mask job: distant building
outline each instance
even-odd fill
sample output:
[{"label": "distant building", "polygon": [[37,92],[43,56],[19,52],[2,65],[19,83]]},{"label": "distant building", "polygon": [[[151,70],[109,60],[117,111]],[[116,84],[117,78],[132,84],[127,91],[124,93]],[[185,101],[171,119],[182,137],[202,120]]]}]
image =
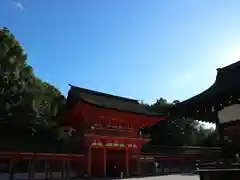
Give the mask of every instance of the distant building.
[{"label": "distant building", "polygon": [[[217,129],[221,145],[225,147],[226,151],[231,151],[232,157],[235,157],[235,153],[239,153],[240,149],[240,146],[238,142],[240,135],[239,131],[240,129],[240,71],[240,61],[239,61],[225,67],[217,69],[217,75],[214,84],[204,91],[199,94],[184,101],[176,104],[172,110],[172,114],[178,115],[216,124],[216,129]],[[223,153],[223,154],[229,154],[227,153]]]}]

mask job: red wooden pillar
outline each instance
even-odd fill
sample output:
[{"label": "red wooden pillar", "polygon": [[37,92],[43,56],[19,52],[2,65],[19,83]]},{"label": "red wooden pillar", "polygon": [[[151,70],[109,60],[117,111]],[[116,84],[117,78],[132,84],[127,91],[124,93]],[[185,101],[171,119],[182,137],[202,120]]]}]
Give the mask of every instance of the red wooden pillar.
[{"label": "red wooden pillar", "polygon": [[91,147],[90,145],[88,152],[88,177],[91,177]]},{"label": "red wooden pillar", "polygon": [[29,160],[28,176],[28,180],[33,180],[35,177],[35,160],[36,162],[35,158]]},{"label": "red wooden pillar", "polygon": [[11,157],[10,158],[9,167],[9,171],[10,177],[9,175],[9,180],[13,180],[14,179],[15,167],[16,159],[16,155],[15,155]]},{"label": "red wooden pillar", "polygon": [[140,163],[141,159],[139,158],[141,158],[140,153],[139,151],[137,161],[138,175],[142,174],[141,173],[141,164]]},{"label": "red wooden pillar", "polygon": [[45,179],[48,180],[49,178],[49,172],[50,166],[49,168],[50,164],[49,166],[49,160],[45,160]]},{"label": "red wooden pillar", "polygon": [[129,175],[129,152],[127,148],[126,147],[125,159],[126,173],[127,178]]},{"label": "red wooden pillar", "polygon": [[32,172],[32,160],[30,159],[28,163],[28,180],[31,180]]},{"label": "red wooden pillar", "polygon": [[65,179],[66,175],[66,170],[67,160],[64,160],[62,161],[63,165],[62,163],[61,175],[61,179]]},{"label": "red wooden pillar", "polygon": [[104,157],[103,162],[103,167],[104,173],[103,174],[105,178],[106,176],[106,161],[107,155],[106,157],[107,153],[106,155],[106,149],[104,146],[103,151],[104,151],[103,154],[104,152],[103,159]]},{"label": "red wooden pillar", "polygon": [[49,176],[50,180],[54,179],[53,178],[53,173],[52,171],[53,167],[52,169],[53,165],[53,160],[50,160],[49,163]]},{"label": "red wooden pillar", "polygon": [[72,161],[68,160],[66,166],[66,180],[69,180],[70,178],[71,162]]},{"label": "red wooden pillar", "polygon": [[168,165],[169,173],[172,173],[172,159],[169,159],[168,161]]}]

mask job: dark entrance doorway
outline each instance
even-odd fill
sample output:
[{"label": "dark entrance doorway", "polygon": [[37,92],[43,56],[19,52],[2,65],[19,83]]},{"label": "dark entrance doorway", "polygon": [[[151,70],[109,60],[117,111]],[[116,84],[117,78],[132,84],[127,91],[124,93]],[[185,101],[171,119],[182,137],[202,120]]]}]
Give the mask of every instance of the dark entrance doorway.
[{"label": "dark entrance doorway", "polygon": [[122,172],[124,176],[126,170],[125,165],[125,151],[123,150],[107,150],[106,157],[106,175],[109,177],[115,178],[117,177],[121,177],[121,174]]},{"label": "dark entrance doorway", "polygon": [[108,177],[119,177],[121,176],[121,172],[119,168],[119,166],[117,166],[115,161],[109,160],[108,162],[107,160],[106,170],[107,172],[106,173]]}]

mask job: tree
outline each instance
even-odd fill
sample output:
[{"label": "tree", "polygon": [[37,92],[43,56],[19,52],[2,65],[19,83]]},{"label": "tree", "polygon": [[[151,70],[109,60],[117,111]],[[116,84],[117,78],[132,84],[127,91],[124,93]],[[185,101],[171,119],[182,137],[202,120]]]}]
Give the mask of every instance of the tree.
[{"label": "tree", "polygon": [[192,139],[191,138],[195,130],[194,128],[195,128],[191,121],[186,121],[182,118],[175,117],[174,119],[173,117],[168,120],[165,120],[161,121],[153,126],[151,130],[151,139],[150,143],[156,145],[175,146],[185,145],[189,145],[190,144]]},{"label": "tree", "polygon": [[168,103],[166,99],[162,98],[158,99],[155,104],[150,105],[150,110],[155,112],[162,113],[168,116],[168,120],[161,121],[153,126],[149,128],[145,129],[144,133],[148,134],[147,133],[151,135],[151,139],[150,143],[151,145],[170,146],[193,145],[203,145],[205,141],[205,139],[209,137],[212,132],[212,131],[204,129],[202,125],[198,123],[200,122],[188,118],[182,117],[176,117],[178,116],[172,117],[171,114],[171,109],[173,105],[178,103],[181,101],[176,100],[171,103]]},{"label": "tree", "polygon": [[159,98],[154,104],[150,105],[150,110],[154,112],[160,113],[165,115],[169,115],[170,113],[170,111],[173,105],[172,104],[167,102],[167,100],[163,98]]},{"label": "tree", "polygon": [[[160,98],[160,99],[156,101],[157,102],[150,106],[152,111],[160,113],[162,113],[169,116],[169,118],[169,119],[165,121],[161,121],[152,127],[151,128],[151,133],[152,139],[150,143],[158,145],[183,145],[188,143],[190,135],[191,134],[194,127],[193,126],[192,122],[189,120],[184,120],[183,118],[175,117],[170,117],[170,113],[172,106],[173,108],[173,103],[168,103],[166,99],[162,98]],[[173,101],[176,103],[179,101]]]},{"label": "tree", "polygon": [[208,130],[204,129],[203,132],[204,130],[205,134],[205,135],[201,137],[204,137],[200,140],[199,144],[203,146],[209,147],[213,146],[212,147],[216,146],[214,147],[220,146],[220,142],[218,138],[218,132],[216,130],[212,129]]},{"label": "tree", "polygon": [[37,127],[44,128],[50,128],[58,123],[57,120],[60,114],[64,112],[65,100],[66,100],[59,90],[52,85],[41,80],[34,75],[32,67],[27,64],[27,56],[20,44],[10,32],[7,28],[2,28],[0,31],[0,107],[1,105],[0,113],[1,123],[8,124],[12,127],[22,128],[23,129],[29,128],[35,131]]},{"label": "tree", "polygon": [[33,107],[35,111],[36,115],[35,123],[39,126],[41,127],[50,128],[60,122],[58,122],[58,121],[65,110],[65,105],[66,101],[65,97],[61,94],[61,92],[52,85],[48,83],[44,82],[43,83],[40,79],[36,78],[34,83],[33,86],[34,90],[32,91]]},{"label": "tree", "polygon": [[0,113],[1,119],[5,120],[12,123],[19,124],[20,119],[22,119],[20,124],[25,124],[30,122],[30,120],[34,115],[28,100],[28,86],[32,83],[33,79],[33,74],[32,69],[26,62],[27,57],[19,43],[15,38],[9,31],[6,27],[0,30],[0,94],[1,92],[0,101],[1,108]]},{"label": "tree", "polygon": [[175,105],[181,102],[179,100],[175,100],[171,103],[174,105]]},{"label": "tree", "polygon": [[[5,138],[4,141],[8,142],[5,148],[10,147],[15,150],[32,150],[37,151],[44,147],[53,150],[58,150],[60,146],[59,147],[58,135],[53,127],[59,124],[62,117],[65,111],[65,104],[66,100],[65,98],[58,89],[49,83],[43,81],[34,75],[32,67],[27,64],[27,56],[20,44],[10,32],[7,28],[2,28],[0,31],[0,107],[0,138]],[[64,145],[60,147],[66,146]]]}]

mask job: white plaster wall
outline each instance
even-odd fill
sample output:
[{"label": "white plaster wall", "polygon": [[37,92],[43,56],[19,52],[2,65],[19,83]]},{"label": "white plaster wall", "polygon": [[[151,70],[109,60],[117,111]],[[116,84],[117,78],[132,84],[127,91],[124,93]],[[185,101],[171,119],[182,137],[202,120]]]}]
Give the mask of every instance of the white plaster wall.
[{"label": "white plaster wall", "polygon": [[218,116],[220,123],[228,123],[232,121],[239,120],[240,120],[240,104],[234,104],[223,108],[222,110],[218,111]]}]

